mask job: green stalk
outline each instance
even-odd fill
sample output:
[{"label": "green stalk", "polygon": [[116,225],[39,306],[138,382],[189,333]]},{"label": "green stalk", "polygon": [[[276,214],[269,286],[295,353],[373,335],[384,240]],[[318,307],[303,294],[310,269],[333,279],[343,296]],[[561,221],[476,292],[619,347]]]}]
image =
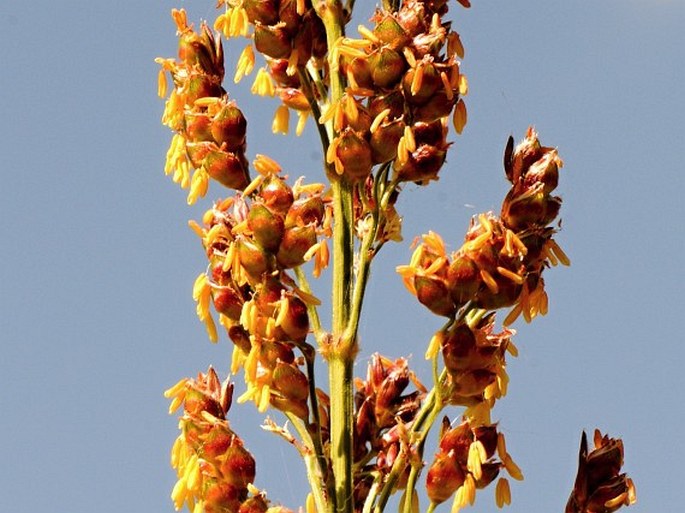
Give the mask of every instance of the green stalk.
[{"label": "green stalk", "polygon": [[307,476],[315,502],[317,511],[320,513],[332,511],[331,505],[328,501],[326,495],[325,476],[323,475],[318,456],[312,448],[315,444],[311,437],[309,432],[303,421],[298,417],[290,413],[285,412],[286,416],[297,431],[304,445],[300,450],[305,465]]},{"label": "green stalk", "polygon": [[[329,365],[330,396],[331,402],[331,456],[335,487],[335,505],[337,513],[353,513],[353,424],[353,365],[357,347],[357,339],[347,336],[346,329],[350,316],[350,291],[352,282],[354,259],[354,220],[352,207],[353,187],[344,177],[337,177],[335,170],[329,168],[334,212],[332,298],[332,335],[330,344],[325,349]],[[337,52],[332,51],[340,38],[344,35],[343,18],[343,6],[340,0],[320,0],[315,6],[317,13],[324,23],[329,51],[330,93],[329,105],[335,105],[344,94],[344,81],[338,69]]]},{"label": "green stalk", "polygon": [[334,495],[333,483],[331,482],[329,474],[329,465],[324,449],[321,427],[321,422],[318,399],[316,392],[315,372],[314,368],[316,353],[315,348],[307,343],[300,347],[305,358],[309,388],[309,399],[311,411],[310,422],[306,424],[307,437],[301,433],[304,442],[311,443],[307,446],[314,451],[318,467],[313,469],[315,476],[319,476],[319,483],[310,480],[311,485],[325,492],[324,496],[326,500],[320,504],[317,498],[317,512],[333,513],[333,503],[331,499]]},{"label": "green stalk", "polygon": [[[352,297],[352,302],[350,316],[346,331],[347,336],[352,339],[356,339],[367,284],[369,278],[371,265],[374,255],[380,248],[382,243],[374,248],[379,225],[381,221],[382,211],[379,207],[379,197],[383,195],[385,190],[381,183],[388,171],[390,165],[383,165],[379,171],[374,183],[374,199],[376,206],[371,211],[371,224],[366,231],[359,250],[358,269]],[[383,191],[379,195],[379,188]]]},{"label": "green stalk", "polygon": [[324,150],[324,154],[330,143],[329,136],[327,132],[326,127],[319,122],[321,116],[321,112],[319,104],[314,93],[311,76],[310,76],[305,67],[298,67],[298,77],[300,78],[301,88],[307,99],[311,109],[312,113],[322,144]]},{"label": "green stalk", "polygon": [[336,509],[338,513],[353,513],[352,491],[353,487],[352,458],[353,454],[353,427],[352,423],[354,414],[353,397],[353,366],[357,348],[357,338],[349,335],[357,332],[346,330],[350,316],[350,301],[354,259],[354,225],[352,207],[352,186],[343,177],[332,182],[334,210],[332,300],[333,333],[331,342],[326,349],[329,366],[329,373],[331,408],[331,453],[336,493]]},{"label": "green stalk", "polygon": [[353,488],[352,458],[353,452],[353,434],[352,371],[352,359],[334,357],[329,361],[331,420],[331,457],[335,483],[336,501],[336,513],[352,513],[354,509],[352,492]]},{"label": "green stalk", "polygon": [[373,226],[366,234],[360,248],[358,271],[353,291],[351,308],[349,320],[345,332],[347,337],[353,340],[356,340],[366,286],[370,272],[370,266],[372,259],[372,244],[376,234],[377,221],[373,220]]}]

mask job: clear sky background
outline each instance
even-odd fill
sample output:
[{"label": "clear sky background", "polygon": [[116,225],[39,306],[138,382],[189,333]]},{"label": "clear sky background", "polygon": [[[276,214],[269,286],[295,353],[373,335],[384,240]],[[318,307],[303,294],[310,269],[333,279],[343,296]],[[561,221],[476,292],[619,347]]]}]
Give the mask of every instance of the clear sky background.
[{"label": "clear sky background", "polygon": [[[385,247],[373,275],[362,326],[359,375],[364,374],[369,355],[378,350],[392,357],[410,354],[419,375],[430,382],[423,356],[426,341],[442,321],[420,306],[403,288],[393,268],[409,260],[411,239],[430,229],[440,232],[453,250],[460,246],[470,215],[498,207],[507,189],[500,158],[508,134],[520,140],[529,124],[537,126],[543,144],[557,146],[566,163],[561,176],[563,230],[558,238],[574,265],[546,272],[551,313],[529,325],[516,325],[520,358],[509,361],[510,392],[493,413],[527,479],[513,485],[513,512],[545,513],[562,511],[574,478],[580,432],[598,427],[625,440],[626,469],[637,485],[638,503],[627,512],[681,512],[685,454],[682,431],[685,422],[683,314],[685,95],[685,0],[506,1],[473,0],[473,9],[452,8],[467,51],[463,68],[470,79],[469,122],[463,136],[457,138],[439,181],[427,188],[407,187],[401,198],[405,243]],[[174,56],[176,40],[169,9],[184,5],[193,21],[215,18],[214,1],[84,1],[59,2],[5,0],[0,8],[0,409],[0,512],[132,513],[173,511],[169,495],[175,479],[167,455],[178,430],[161,391],[212,363],[225,374],[231,343],[210,344],[194,312],[190,286],[206,264],[198,239],[185,225],[225,192],[213,184],[206,202],[195,208],[185,206],[185,193],[162,174],[163,160],[172,133],[158,123],[164,103],[156,97],[156,56]],[[257,457],[257,483],[273,500],[297,509],[307,490],[294,450],[254,427],[261,421],[250,404],[232,409],[232,422]],[[320,179],[321,154],[311,125],[301,140],[271,137],[269,127],[275,102],[256,100],[242,87],[227,87],[249,117],[248,157],[267,152],[292,175]],[[480,493],[473,512],[495,511],[492,489]],[[370,11],[374,3],[357,0],[358,9]]]}]

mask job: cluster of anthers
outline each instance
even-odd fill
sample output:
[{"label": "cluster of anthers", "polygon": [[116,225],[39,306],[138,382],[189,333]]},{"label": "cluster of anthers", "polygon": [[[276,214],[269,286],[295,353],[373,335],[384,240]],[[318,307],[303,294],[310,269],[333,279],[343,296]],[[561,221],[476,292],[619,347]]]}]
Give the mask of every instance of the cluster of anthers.
[{"label": "cluster of anthers", "polygon": [[506,370],[506,352],[517,356],[517,350],[512,341],[513,330],[505,329],[500,333],[494,333],[494,314],[483,317],[474,316],[471,320],[455,323],[443,331],[439,331],[433,339],[426,356],[433,357],[432,351],[441,350],[447,376],[443,384],[442,392],[447,403],[467,407],[465,414],[472,421],[486,424],[490,423],[489,413],[496,400],[506,395],[509,380]]},{"label": "cluster of anthers", "polygon": [[[357,390],[355,396],[354,462],[358,468],[355,476],[354,489],[355,510],[361,512],[372,489],[380,483],[384,482],[401,454],[406,455],[396,488],[405,488],[410,466],[421,466],[421,458],[410,436],[410,430],[426,394],[426,389],[409,369],[407,359],[401,358],[394,361],[376,353],[371,358],[368,367],[366,381],[359,378],[355,382]],[[405,394],[409,384],[414,384],[415,390]]]},{"label": "cluster of anthers", "polygon": [[561,198],[550,195],[558,183],[558,170],[563,165],[555,149],[541,146],[535,131],[531,127],[523,141],[514,150],[511,138],[505,156],[506,175],[513,185],[503,203],[501,218],[487,212],[472,220],[461,249],[448,256],[441,236],[431,232],[425,236],[414,252],[409,265],[398,267],[398,272],[403,276],[405,284],[418,300],[436,314],[451,317],[466,304],[487,310],[514,306],[504,325],[511,324],[521,313],[528,322],[537,315],[547,313],[547,296],[544,290],[543,271],[548,265],[569,264],[569,260],[552,237],[557,230],[550,225],[558,214]]},{"label": "cluster of anthers", "polygon": [[292,188],[285,181],[276,162],[260,155],[253,164],[260,174],[241,194],[216,203],[203,217],[203,227],[196,223],[190,224],[201,238],[209,261],[209,271],[198,276],[193,291],[199,318],[206,324],[211,341],[217,341],[217,329],[210,310],[212,304],[219,317],[219,321],[235,344],[232,369],[234,373],[244,367],[248,390],[239,400],[252,399],[263,412],[270,404],[279,409],[307,419],[308,381],[293,350],[303,344],[310,328],[307,307],[319,303],[315,297],[298,287],[288,272],[309,260],[314,260],[314,274],[318,275],[328,262],[328,249],[325,236],[330,236],[330,209],[323,195],[323,185],[303,185],[300,179]]},{"label": "cluster of anthers", "polygon": [[598,429],[594,431],[594,450],[588,451],[587,435],[583,431],[579,452],[579,464],[574,488],[569,498],[564,513],[613,513],[622,507],[631,505],[636,502],[636,491],[633,481],[625,473],[621,473],[624,457],[623,440],[611,438],[607,435],[602,435]]},{"label": "cluster of anthers", "polygon": [[182,406],[183,414],[179,421],[180,433],[173,446],[171,456],[172,467],[176,469],[178,480],[171,494],[175,507],[179,511],[185,504],[192,513],[223,513],[227,511],[243,511],[253,513],[266,513],[268,506],[265,498],[252,484],[255,477],[255,460],[243,444],[242,440],[231,428],[225,417],[231,405],[232,387],[228,381],[221,383],[215,371],[210,367],[207,373],[200,373],[196,379],[184,378],[164,393],[166,397],[173,400],[169,410],[171,414]]},{"label": "cluster of anthers", "polygon": [[[504,434],[498,433],[496,424],[476,425],[466,420],[452,428],[449,419],[445,417],[442,424],[437,453],[427,472],[426,490],[431,503],[428,511],[432,512],[434,508],[454,495],[453,512],[474,503],[477,489],[484,488],[494,481],[502,468],[506,469],[510,476],[516,479],[523,479],[521,471],[507,452]],[[511,502],[509,483],[506,478],[500,477],[497,483],[495,493],[497,506],[501,507]]]},{"label": "cluster of anthers", "polygon": [[210,177],[228,188],[239,190],[244,188],[250,183],[248,163],[245,157],[246,133],[246,119],[234,101],[228,99],[228,95],[221,85],[224,77],[224,59],[221,42],[206,25],[202,25],[200,35],[188,25],[185,10],[172,10],[172,16],[177,26],[179,38],[178,59],[155,59],[161,65],[158,92],[161,98],[167,95],[167,71],[172,76],[174,87],[166,102],[162,122],[176,132],[172,139],[166,158],[165,174],[173,174],[173,180],[185,188],[189,187],[188,204],[194,203],[207,192]]},{"label": "cluster of anthers", "polygon": [[463,49],[459,37],[441,17],[447,10],[447,2],[428,2],[406,1],[395,11],[378,10],[372,20],[373,30],[360,25],[361,39],[341,38],[332,49],[333,59],[347,79],[348,86],[340,100],[326,109],[321,119],[322,123],[332,120],[336,135],[328,149],[326,158],[339,175],[345,174],[352,182],[367,179],[374,165],[392,163],[393,169],[392,180],[394,184],[411,181],[423,184],[436,178],[445,160],[447,148],[447,121],[452,113],[456,131],[460,133],[466,121],[465,104],[459,97],[466,94],[468,86],[465,76],[461,74],[458,58],[463,57]]},{"label": "cluster of anthers", "polygon": [[[497,477],[501,468],[506,469],[510,476],[517,480],[524,479],[521,472],[505,449],[503,433],[495,434],[496,426],[491,419],[490,414],[496,400],[506,395],[509,378],[506,372],[506,352],[516,356],[517,351],[511,340],[514,331],[505,328],[501,333],[494,333],[494,313],[486,315],[474,315],[450,324],[435,334],[428,348],[427,357],[434,358],[441,351],[445,367],[443,375],[438,381],[438,393],[445,404],[465,406],[462,425],[451,430],[447,429],[450,423],[444,423],[439,449],[429,469],[426,485],[431,501],[431,509],[455,495],[452,512],[474,502],[476,489],[484,488]],[[510,503],[509,482],[503,477],[498,480],[495,492],[496,502],[499,507]],[[497,446],[500,461],[493,461],[494,446]],[[480,440],[485,446],[476,445]]]},{"label": "cluster of anthers", "polygon": [[[309,81],[307,66],[316,76],[324,66],[324,58],[327,52],[327,45],[324,25],[314,9],[310,0],[220,0],[219,6],[224,6],[224,12],[217,17],[213,26],[227,38],[246,37],[252,40],[243,50],[237,62],[234,79],[236,83],[253,71],[255,64],[255,48],[264,58],[267,64],[259,70],[252,87],[253,94],[264,96],[278,96],[282,102],[276,112],[272,126],[274,133],[287,133],[291,109],[297,111],[299,118],[296,134],[301,134],[311,110],[309,99],[303,92],[303,80]],[[317,97],[324,96],[318,92]]]},{"label": "cluster of anthers", "polygon": [[[517,351],[511,340],[514,331],[506,328],[500,333],[495,332],[495,309],[513,307],[504,322],[506,326],[522,314],[527,321],[547,311],[547,299],[541,274],[547,266],[569,261],[552,237],[556,229],[550,225],[558,214],[561,199],[551,195],[558,182],[558,171],[562,164],[555,149],[541,146],[534,131],[530,128],[524,141],[514,148],[511,138],[505,153],[505,174],[513,185],[503,203],[501,217],[485,212],[472,221],[461,248],[449,256],[440,235],[432,232],[425,235],[413,254],[409,265],[397,267],[407,287],[421,303],[435,313],[451,320],[432,337],[425,357],[433,359],[441,352],[445,370],[439,381],[440,394],[444,403],[465,406],[464,419],[472,427],[481,429],[492,425],[490,415],[496,400],[506,395],[508,382],[505,357],[507,352],[516,357]],[[448,471],[464,479],[452,479],[453,484],[440,488],[432,500],[437,504],[455,492],[455,505],[460,507],[473,501],[475,489],[488,483],[453,469],[459,466],[457,458],[444,451],[436,456],[443,466],[447,460],[453,461]],[[509,502],[508,482],[500,480],[495,491],[498,506]],[[512,477],[523,478],[508,455],[502,461]],[[482,462],[488,461],[492,454],[481,451]],[[493,480],[500,466],[491,466]]]}]

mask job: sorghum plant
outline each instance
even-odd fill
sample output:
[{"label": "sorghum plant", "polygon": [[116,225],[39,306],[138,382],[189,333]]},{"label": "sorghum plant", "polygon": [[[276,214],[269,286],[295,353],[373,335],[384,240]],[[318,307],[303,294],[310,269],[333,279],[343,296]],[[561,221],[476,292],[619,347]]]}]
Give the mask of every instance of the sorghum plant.
[{"label": "sorghum plant", "polygon": [[[555,148],[543,146],[532,127],[517,146],[510,136],[504,152],[504,173],[511,186],[499,214],[488,212],[474,216],[459,249],[449,254],[440,235],[431,231],[416,242],[410,261],[396,269],[411,295],[443,321],[424,350],[434,369],[427,388],[409,368],[407,360],[373,355],[364,378],[353,378],[353,366],[359,350],[358,330],[365,293],[374,259],[386,243],[401,241],[401,215],[394,206],[409,181],[424,187],[437,181],[446,161],[452,127],[458,135],[466,124],[467,79],[462,71],[463,45],[448,16],[448,0],[384,0],[355,38],[346,36],[355,0],[220,0],[213,29],[203,22],[196,31],[183,10],[172,11],[179,39],[178,58],[160,59],[159,95],[167,99],[162,121],[174,132],[164,170],[188,192],[188,203],[196,203],[211,187],[224,186],[227,196],[214,202],[199,222],[191,221],[209,262],[192,287],[198,315],[213,342],[225,335],[232,343],[231,374],[245,379],[237,403],[253,402],[259,411],[280,411],[288,423],[266,420],[264,427],[292,444],[302,457],[311,489],[305,505],[307,513],[381,513],[395,493],[402,513],[418,513],[420,500],[428,500],[428,511],[451,499],[453,513],[474,502],[477,491],[494,483],[496,505],[510,504],[509,478],[523,478],[492,415],[493,406],[507,393],[506,358],[517,354],[510,325],[519,317],[529,322],[549,308],[543,274],[549,267],[570,262],[555,240],[561,199],[554,195],[562,162]],[[265,513],[291,510],[275,504],[254,485],[257,464],[227,420],[234,387],[229,376],[222,382],[212,367],[194,379],[183,379],[167,391],[172,413],[181,407],[180,434],[171,452],[178,479],[171,496],[177,510],[186,506],[194,513]],[[274,133],[288,133],[290,113],[296,113],[298,136],[309,118],[317,127],[324,157],[320,184],[291,178],[273,159],[261,153],[247,159],[246,117],[224,87],[225,65],[222,38],[246,38],[247,44],[236,60],[234,82],[252,73],[258,54],[261,60],[251,92],[280,99],[272,124]],[[577,479],[565,512],[569,513],[611,512],[636,500],[633,483],[622,471],[623,443],[596,433],[594,450],[590,453],[583,433]],[[328,325],[319,315],[320,299],[313,294],[309,279],[330,276],[332,317]],[[436,455],[425,454],[426,439],[437,422],[439,426]],[[317,386],[315,366],[327,365],[328,387]],[[417,493],[422,472],[425,477],[425,494]],[[505,317],[499,324],[496,315],[503,309]],[[174,86],[167,97],[169,75]]]}]

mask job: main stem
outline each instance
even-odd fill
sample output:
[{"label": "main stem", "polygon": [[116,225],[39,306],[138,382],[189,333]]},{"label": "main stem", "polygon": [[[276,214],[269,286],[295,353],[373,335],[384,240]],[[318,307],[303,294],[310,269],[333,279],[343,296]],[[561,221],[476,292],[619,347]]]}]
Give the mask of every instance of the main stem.
[{"label": "main stem", "polygon": [[332,295],[333,301],[333,334],[328,351],[330,394],[331,434],[331,454],[336,496],[335,504],[337,513],[353,513],[352,491],[353,487],[352,461],[353,449],[353,419],[354,415],[353,396],[353,366],[357,344],[356,338],[346,330],[348,320],[350,316],[350,303],[354,249],[352,232],[353,222],[351,203],[351,188],[344,179],[333,183],[335,217],[334,232],[334,255]]},{"label": "main stem", "polygon": [[[352,186],[343,175],[335,179],[335,171],[330,171],[334,212],[332,299],[332,336],[327,352],[329,364],[331,431],[331,453],[335,490],[336,513],[353,513],[353,475],[352,471],[353,445],[353,365],[357,347],[356,337],[346,329],[350,318],[351,293],[354,259],[354,220],[352,206]],[[336,62],[331,61],[336,58],[335,45],[344,32],[343,7],[339,0],[321,0],[316,4],[317,13],[325,24],[329,54],[330,88],[330,106],[336,105],[344,93],[344,83]]]}]

